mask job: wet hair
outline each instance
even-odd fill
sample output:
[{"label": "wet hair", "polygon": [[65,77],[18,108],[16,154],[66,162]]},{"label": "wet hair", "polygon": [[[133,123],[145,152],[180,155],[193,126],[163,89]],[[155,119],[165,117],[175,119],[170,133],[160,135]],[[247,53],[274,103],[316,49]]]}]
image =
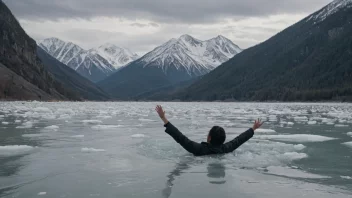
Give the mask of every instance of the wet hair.
[{"label": "wet hair", "polygon": [[218,146],[222,145],[225,141],[226,139],[226,135],[225,131],[222,127],[216,126],[215,126],[210,130],[209,135],[211,137],[210,144],[215,145],[213,146]]}]

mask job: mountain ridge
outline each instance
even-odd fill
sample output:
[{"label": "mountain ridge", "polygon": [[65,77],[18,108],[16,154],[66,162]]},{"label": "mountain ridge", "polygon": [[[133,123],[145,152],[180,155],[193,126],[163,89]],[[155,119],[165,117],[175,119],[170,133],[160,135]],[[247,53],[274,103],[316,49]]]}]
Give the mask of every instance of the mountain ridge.
[{"label": "mountain ridge", "polygon": [[189,35],[183,35],[176,39],[174,38],[155,48],[151,51],[140,58],[132,62],[104,80],[98,83],[105,91],[110,93],[115,97],[121,99],[128,99],[143,93],[151,91],[158,88],[167,86],[184,81],[187,81],[207,73],[231,57],[235,55],[242,50],[229,40],[225,40],[221,37],[217,37],[204,41],[199,40],[194,38]]},{"label": "mountain ridge", "polygon": [[[75,44],[71,42],[66,42],[60,39],[53,37],[38,41],[38,46],[44,50],[58,60],[76,71],[80,74],[93,82],[97,82],[105,78],[113,73],[118,69],[136,58],[137,55],[133,53],[129,50],[118,47],[112,44],[105,44],[99,47],[86,50]],[[129,57],[130,54],[133,57]]]},{"label": "mountain ridge", "polygon": [[[337,0],[328,5],[275,35],[266,41],[244,51],[223,64],[186,89],[178,92],[167,99],[177,99],[189,101],[198,100],[210,101],[221,100],[260,101],[308,101],[331,100],[352,100],[352,59],[350,58],[352,53],[352,12],[351,1]],[[338,11],[329,12],[342,2],[346,7],[339,7]],[[323,19],[319,17],[314,20],[309,20],[316,16],[327,16]],[[321,15],[321,13],[330,13],[327,15]]]}]

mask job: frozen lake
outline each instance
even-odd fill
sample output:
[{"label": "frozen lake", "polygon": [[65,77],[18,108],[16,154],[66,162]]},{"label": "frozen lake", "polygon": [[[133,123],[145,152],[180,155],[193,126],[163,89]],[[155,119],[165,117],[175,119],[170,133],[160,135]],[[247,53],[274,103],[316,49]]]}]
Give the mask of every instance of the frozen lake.
[{"label": "frozen lake", "polygon": [[258,103],[162,103],[170,121],[192,140],[205,142],[207,133],[213,125],[223,126],[227,133],[227,142],[250,127],[254,119],[261,118],[267,121],[262,128],[256,132],[253,138],[233,153],[222,156],[194,157],[188,153],[164,132],[163,124],[154,111],[156,103],[96,103],[90,102],[82,103],[0,102],[0,197],[18,197],[22,198],[41,197],[61,198],[112,197],[175,198],[200,197],[284,198],[308,197],[313,198],[352,197],[352,104]]}]

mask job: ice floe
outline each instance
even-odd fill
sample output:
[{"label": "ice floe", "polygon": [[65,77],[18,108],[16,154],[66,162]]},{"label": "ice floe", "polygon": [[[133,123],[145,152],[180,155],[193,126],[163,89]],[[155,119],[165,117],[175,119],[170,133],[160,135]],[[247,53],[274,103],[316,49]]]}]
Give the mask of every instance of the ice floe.
[{"label": "ice floe", "polygon": [[86,124],[99,124],[103,122],[100,120],[83,120],[82,122]]},{"label": "ice floe", "polygon": [[135,134],[130,137],[134,138],[143,138],[146,136],[143,134]]},{"label": "ice floe", "polygon": [[323,142],[337,139],[335,138],[317,135],[305,134],[293,134],[291,135],[261,135],[255,136],[255,138],[260,139],[276,140],[280,141],[297,142]]},{"label": "ice floe", "polygon": [[308,155],[304,153],[290,152],[286,152],[285,154],[284,152],[284,156],[288,158],[290,160],[299,160],[301,159],[308,158]]},{"label": "ice floe", "polygon": [[10,156],[14,156],[26,154],[30,153],[35,147],[30,146],[26,145],[9,145],[5,146],[0,146],[0,156],[4,156],[6,157]]},{"label": "ice floe", "polygon": [[89,152],[87,153],[92,152],[103,152],[107,151],[103,149],[87,148],[82,148],[81,151],[84,152]]},{"label": "ice floe", "polygon": [[45,135],[41,134],[23,134],[22,137],[29,138],[41,137]]},{"label": "ice floe", "polygon": [[297,144],[299,145],[294,145],[294,149],[298,151],[302,150],[306,148],[307,147],[301,144]]},{"label": "ice floe", "polygon": [[82,135],[75,135],[70,137],[74,138],[84,138],[86,136]]},{"label": "ice floe", "polygon": [[51,125],[51,126],[44,127],[45,130],[49,130],[56,131],[59,129],[59,126],[55,125]]},{"label": "ice floe", "polygon": [[352,142],[344,142],[346,143],[341,143],[344,145],[348,147],[352,148]]},{"label": "ice floe", "polygon": [[97,125],[90,127],[93,129],[100,130],[109,129],[113,129],[123,127],[123,125]]},{"label": "ice floe", "polygon": [[335,124],[335,127],[348,127],[350,125],[337,124]]},{"label": "ice floe", "polygon": [[317,121],[308,121],[307,125],[308,124],[309,125],[313,125],[317,124]]},{"label": "ice floe", "polygon": [[28,129],[33,127],[34,122],[30,121],[28,121],[24,123],[20,126],[18,126],[15,128],[22,129]]},{"label": "ice floe", "polygon": [[259,129],[255,130],[255,133],[276,133],[276,131],[271,129]]}]

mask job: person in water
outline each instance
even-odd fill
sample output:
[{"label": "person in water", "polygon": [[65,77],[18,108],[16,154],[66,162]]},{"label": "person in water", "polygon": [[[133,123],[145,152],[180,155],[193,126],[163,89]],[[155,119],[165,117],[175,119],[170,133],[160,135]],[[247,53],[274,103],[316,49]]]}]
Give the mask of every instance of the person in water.
[{"label": "person in water", "polygon": [[224,154],[232,152],[253,137],[254,131],[262,126],[263,124],[260,119],[256,120],[252,128],[248,129],[248,130],[229,142],[224,144],[226,138],[226,134],[223,128],[218,126],[214,126],[210,131],[207,138],[207,142],[197,143],[190,140],[184,135],[174,126],[168,121],[166,117],[165,112],[159,104],[155,109],[159,116],[163,121],[166,128],[165,132],[167,133],[178,143],[185,149],[196,156],[200,156],[216,154]]}]

